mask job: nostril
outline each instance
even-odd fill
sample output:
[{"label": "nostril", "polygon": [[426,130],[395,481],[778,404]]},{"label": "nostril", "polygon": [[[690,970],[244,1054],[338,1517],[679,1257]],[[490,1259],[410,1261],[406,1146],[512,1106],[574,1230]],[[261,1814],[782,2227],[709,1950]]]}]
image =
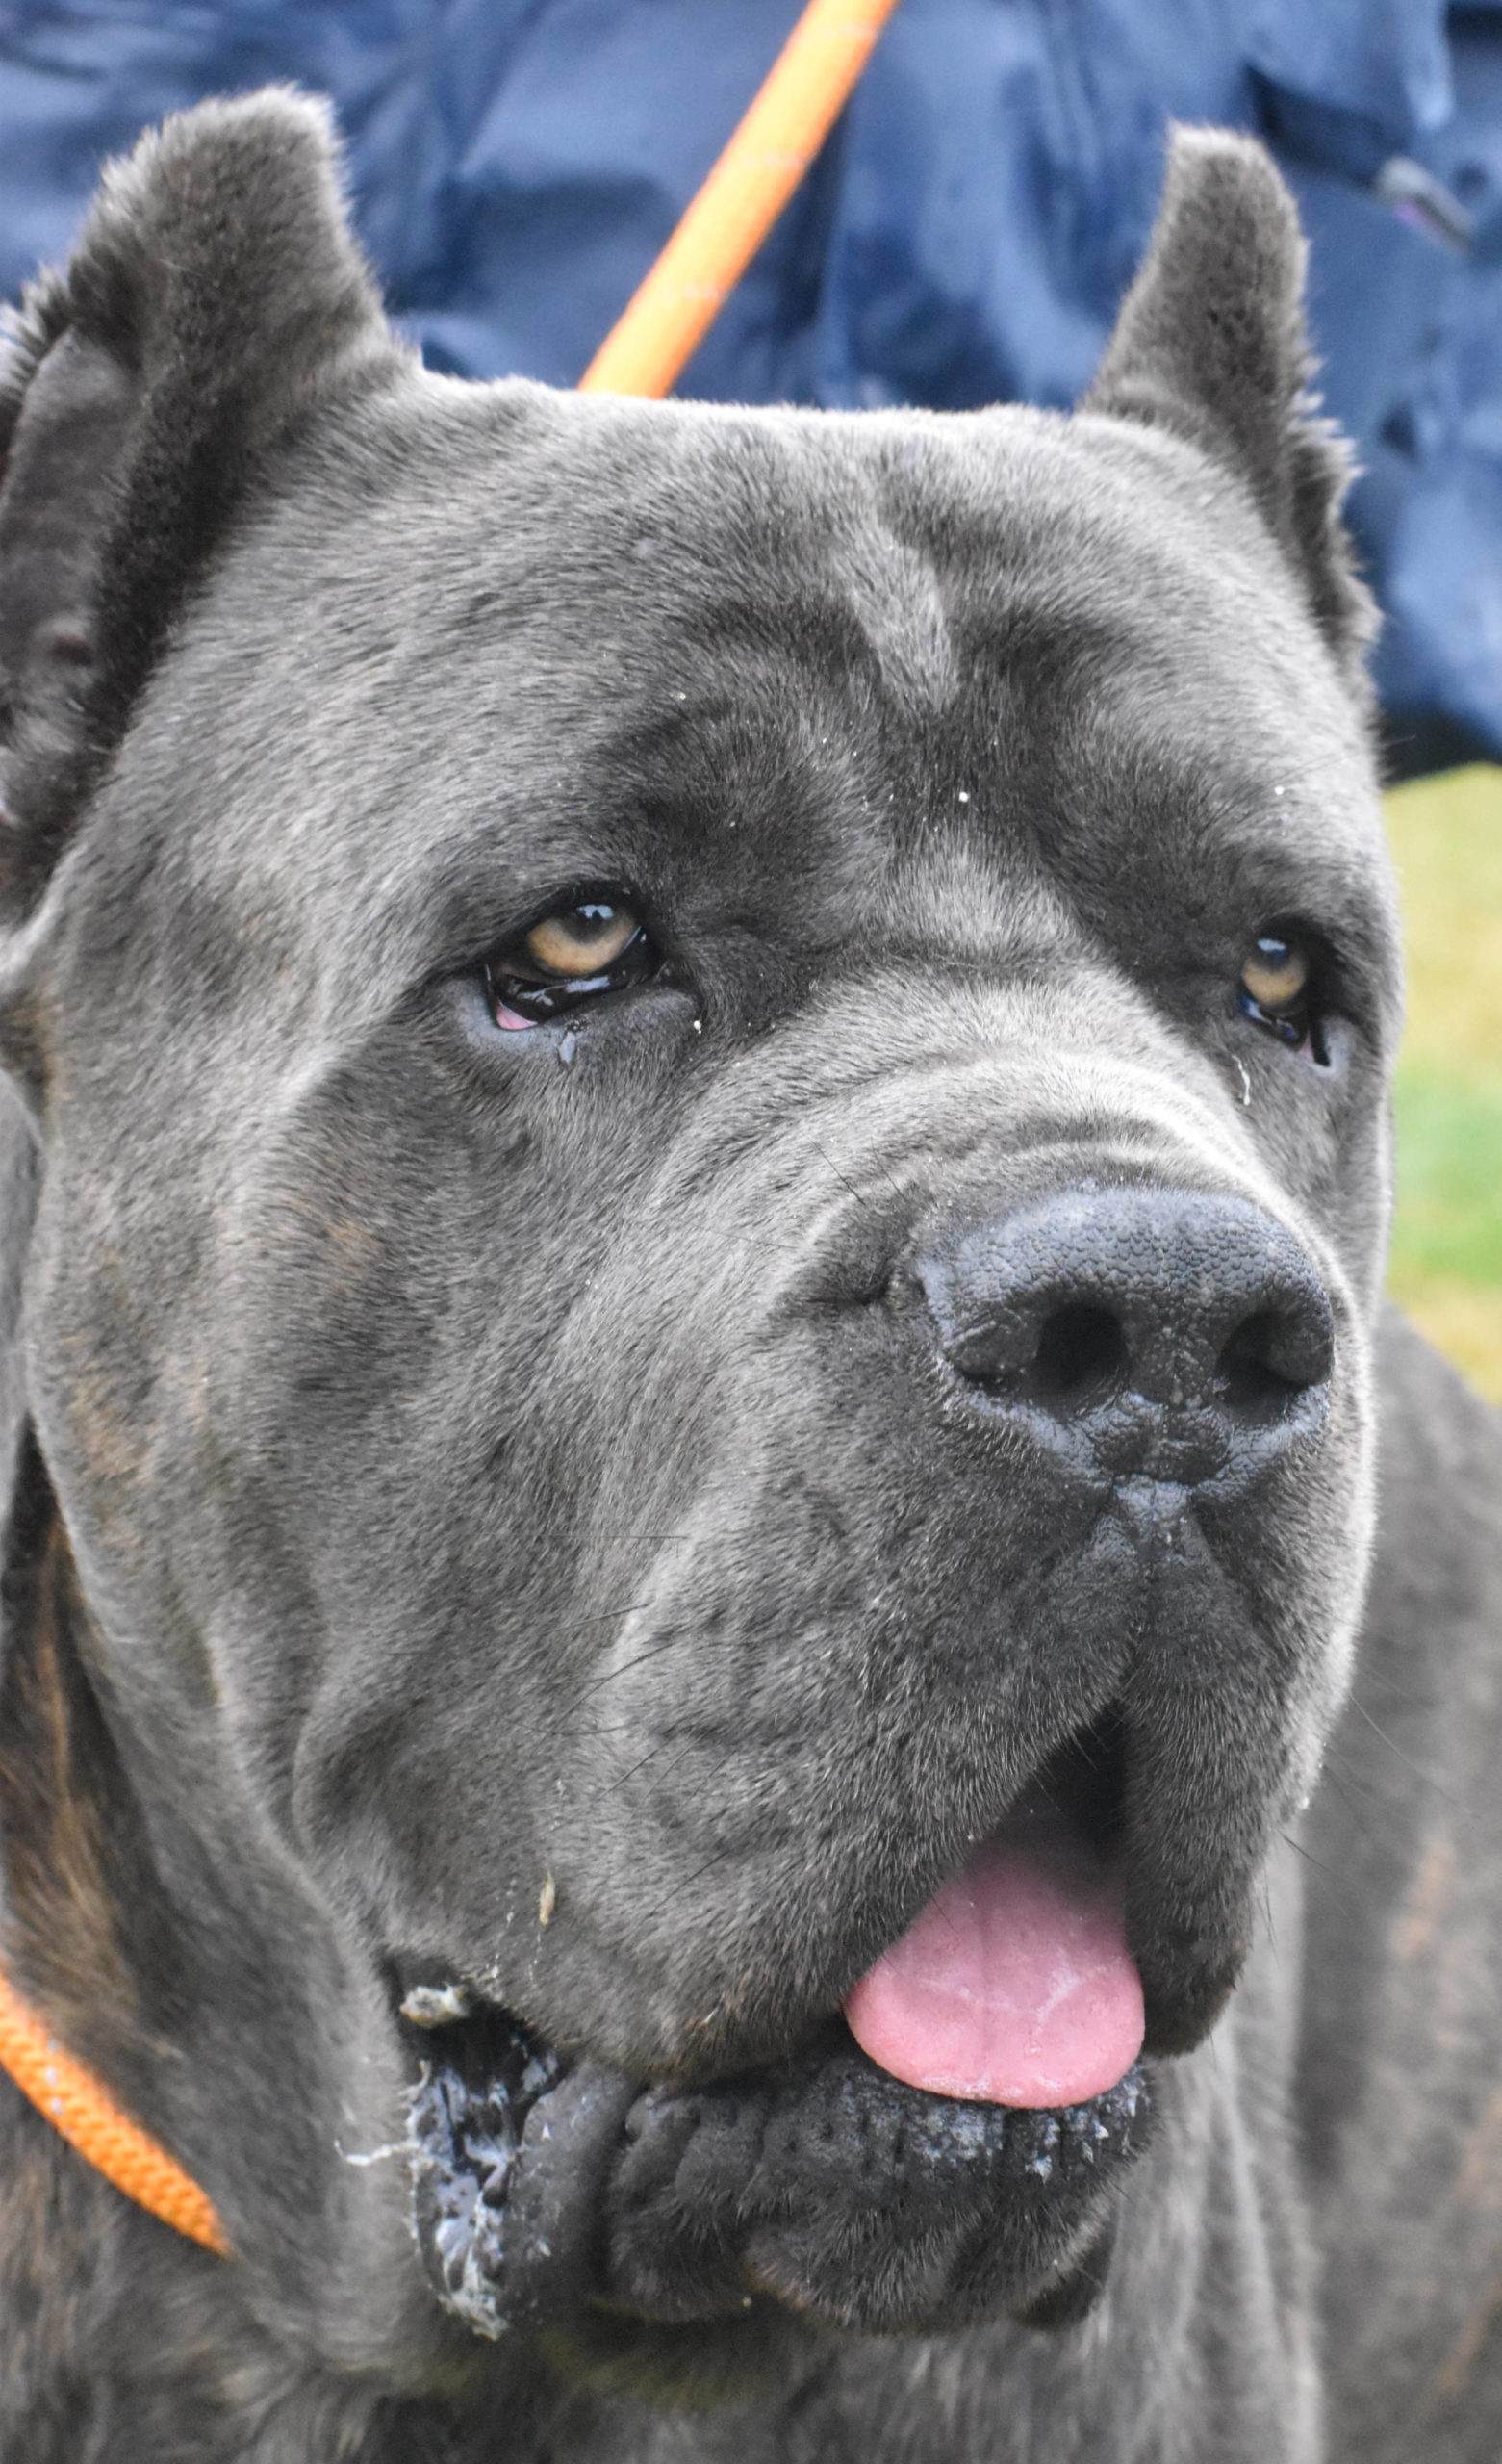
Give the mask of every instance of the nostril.
[{"label": "nostril", "polygon": [[1238,1324],[1221,1350],[1215,1372],[1215,1391],[1222,1407],[1235,1417],[1251,1424],[1266,1424],[1281,1418],[1300,1396],[1328,1376],[1330,1365],[1328,1321],[1302,1321],[1271,1308],[1251,1313]]},{"label": "nostril", "polygon": [[1036,1399],[1051,1405],[1076,1406],[1094,1399],[1120,1377],[1127,1366],[1128,1348],[1120,1322],[1107,1309],[1084,1304],[1070,1304],[1054,1311],[1042,1327],[1029,1380]]}]

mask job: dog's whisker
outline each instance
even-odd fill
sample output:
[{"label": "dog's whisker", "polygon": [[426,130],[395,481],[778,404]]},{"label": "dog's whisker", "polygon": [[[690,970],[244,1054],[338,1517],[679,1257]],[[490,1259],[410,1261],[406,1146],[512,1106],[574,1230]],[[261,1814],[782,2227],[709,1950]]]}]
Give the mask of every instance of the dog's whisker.
[{"label": "dog's whisker", "polygon": [[625,1770],[616,1775],[603,1792],[607,1799],[618,1795],[623,1788],[653,1760],[661,1751],[662,1742],[660,1738],[654,1740],[638,1759]]},{"label": "dog's whisker", "polygon": [[1428,1786],[1468,1818],[1473,1818],[1473,1810],[1432,1773],[1428,1771],[1386,1732],[1354,1693],[1351,1698],[1353,1707],[1386,1747]]},{"label": "dog's whisker", "polygon": [[691,1891],[709,1875],[738,1852],[733,1846],[727,1845],[721,1848],[694,1872],[675,1882],[674,1887],[644,1912],[643,1922],[648,1925],[666,1909]]},{"label": "dog's whisker", "polygon": [[[1374,1810],[1380,1813],[1387,1805],[1387,1793],[1375,1777],[1367,1776],[1350,1754],[1334,1749],[1327,1753],[1323,1768],[1325,1775],[1337,1789],[1343,1803],[1351,1809],[1353,1822],[1358,1820],[1358,1809]],[[1362,1835],[1376,1843],[1377,1834],[1364,1829]]]},{"label": "dog's whisker", "polygon": [[[637,1762],[611,1782],[604,1793],[607,1797],[616,1793],[661,1753],[665,1740],[658,1736]],[[716,1778],[734,1758],[736,1749],[732,1748],[716,1762],[704,1776],[706,1785]],[[694,1740],[677,1749],[666,1766],[668,1774],[676,1769],[694,1749]]]},{"label": "dog's whisker", "polygon": [[1368,1695],[1374,1691],[1380,1691],[1393,1702],[1422,1712],[1431,1713],[1440,1708],[1438,1699],[1432,1692],[1417,1692],[1388,1674],[1376,1670],[1362,1669],[1361,1679],[1362,1690]]},{"label": "dog's whisker", "polygon": [[688,1638],[685,1632],[676,1629],[672,1634],[624,1662],[591,1673],[581,1688],[579,1700],[587,1700],[591,1694],[683,1644]]},{"label": "dog's whisker", "polygon": [[629,1616],[643,1612],[655,1604],[653,1600],[649,1598],[583,1617],[572,1617],[567,1621],[570,1632],[592,1630],[601,1625],[619,1624]]},{"label": "dog's whisker", "polygon": [[870,1200],[849,1178],[834,1162],[820,1142],[814,1141],[814,1150],[824,1163],[830,1173],[860,1205],[869,1206]]},{"label": "dog's whisker", "polygon": [[1353,1918],[1360,1917],[1360,1905],[1342,1886],[1337,1871],[1327,1861],[1320,1858],[1291,1832],[1280,1827],[1279,1834],[1290,1850],[1323,1877],[1331,1889],[1331,1893]]}]

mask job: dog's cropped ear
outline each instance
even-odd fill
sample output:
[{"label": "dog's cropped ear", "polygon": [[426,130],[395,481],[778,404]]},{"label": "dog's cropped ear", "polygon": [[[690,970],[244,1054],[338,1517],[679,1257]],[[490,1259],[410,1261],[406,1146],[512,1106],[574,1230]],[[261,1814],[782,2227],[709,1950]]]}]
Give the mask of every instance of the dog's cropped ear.
[{"label": "dog's cropped ear", "polygon": [[328,399],[382,382],[404,362],[344,220],[327,114],[318,102],[276,89],[239,101],[206,104],[172,119],[107,171],[66,272],[44,275],[28,293],[0,353],[0,897],[13,914],[43,884],[90,783],[115,745],[184,597],[278,440]]},{"label": "dog's cropped ear", "polygon": [[1307,251],[1293,202],[1269,155],[1259,142],[1228,132],[1178,128],[1172,136],[1163,197],[1148,253],[1123,304],[1114,333],[1081,408],[1165,427],[1190,439],[1246,481],[1354,684],[1374,625],[1371,601],[1356,573],[1339,508],[1350,475],[1349,454],[1337,433],[1317,415],[1309,392],[1312,364],[1303,307]]}]

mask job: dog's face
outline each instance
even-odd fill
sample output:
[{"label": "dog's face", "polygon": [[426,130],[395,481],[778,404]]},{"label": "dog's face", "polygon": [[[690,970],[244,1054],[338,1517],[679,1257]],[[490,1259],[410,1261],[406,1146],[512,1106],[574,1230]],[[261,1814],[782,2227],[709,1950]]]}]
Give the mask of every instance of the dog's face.
[{"label": "dog's face", "polygon": [[[837,2015],[857,1981],[1040,1781],[1120,1877],[1152,2056],[1196,2043],[1237,1976],[1268,1842],[1313,1777],[1360,1604],[1369,1513],[1366,1336],[1380,1277],[1395,943],[1325,449],[1293,412],[1295,252],[1269,172],[1227,146],[1181,158],[1182,196],[1086,416],[839,417],[632,405],[453,385],[383,361],[261,450],[18,944],[17,1043],[41,1116],[44,1168],[25,1282],[26,1391],[128,1732],[181,1740],[176,1789],[338,1937],[364,2031],[422,2050],[395,2011],[416,1983],[522,2023],[538,2090],[583,2079],[535,2196],[615,2198],[614,2298],[649,2316],[720,2315],[767,2289],[823,2318],[906,2326],[1033,2299],[1097,2238],[1104,2194],[1038,2165],[1039,2132],[879,2078]],[[839,2205],[811,2144],[823,2096],[842,2167],[853,2106],[868,2144],[928,2143],[922,2265],[878,2260],[853,2225],[814,2248],[804,2205]],[[758,2153],[736,2161],[740,2224],[694,2232],[684,2146],[755,2110]],[[111,652],[51,639],[12,801],[51,816],[62,662]],[[1194,186],[1215,175],[1263,251],[1246,275],[1193,264]],[[1238,279],[1275,340],[1217,370],[1208,309]],[[753,2213],[771,2110],[798,2109],[777,2192]],[[700,2276],[660,2265],[667,2177]]]}]

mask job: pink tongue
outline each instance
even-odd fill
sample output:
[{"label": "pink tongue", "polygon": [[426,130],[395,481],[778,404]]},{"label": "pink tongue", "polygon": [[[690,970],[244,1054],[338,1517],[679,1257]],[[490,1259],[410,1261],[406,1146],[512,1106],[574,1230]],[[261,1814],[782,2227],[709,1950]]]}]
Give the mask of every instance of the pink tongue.
[{"label": "pink tongue", "polygon": [[923,1910],[907,1932],[859,1981],[845,2003],[847,2022],[870,2059],[899,2079],[929,2092],[1020,2107],[1047,2107],[1082,2102],[1102,2093],[1121,2079],[1140,2050],[1144,2029],[1142,1988],[1126,1941],[1121,1877],[1076,1826],[1049,1808],[1021,1811],[977,1848],[964,1867]]}]

